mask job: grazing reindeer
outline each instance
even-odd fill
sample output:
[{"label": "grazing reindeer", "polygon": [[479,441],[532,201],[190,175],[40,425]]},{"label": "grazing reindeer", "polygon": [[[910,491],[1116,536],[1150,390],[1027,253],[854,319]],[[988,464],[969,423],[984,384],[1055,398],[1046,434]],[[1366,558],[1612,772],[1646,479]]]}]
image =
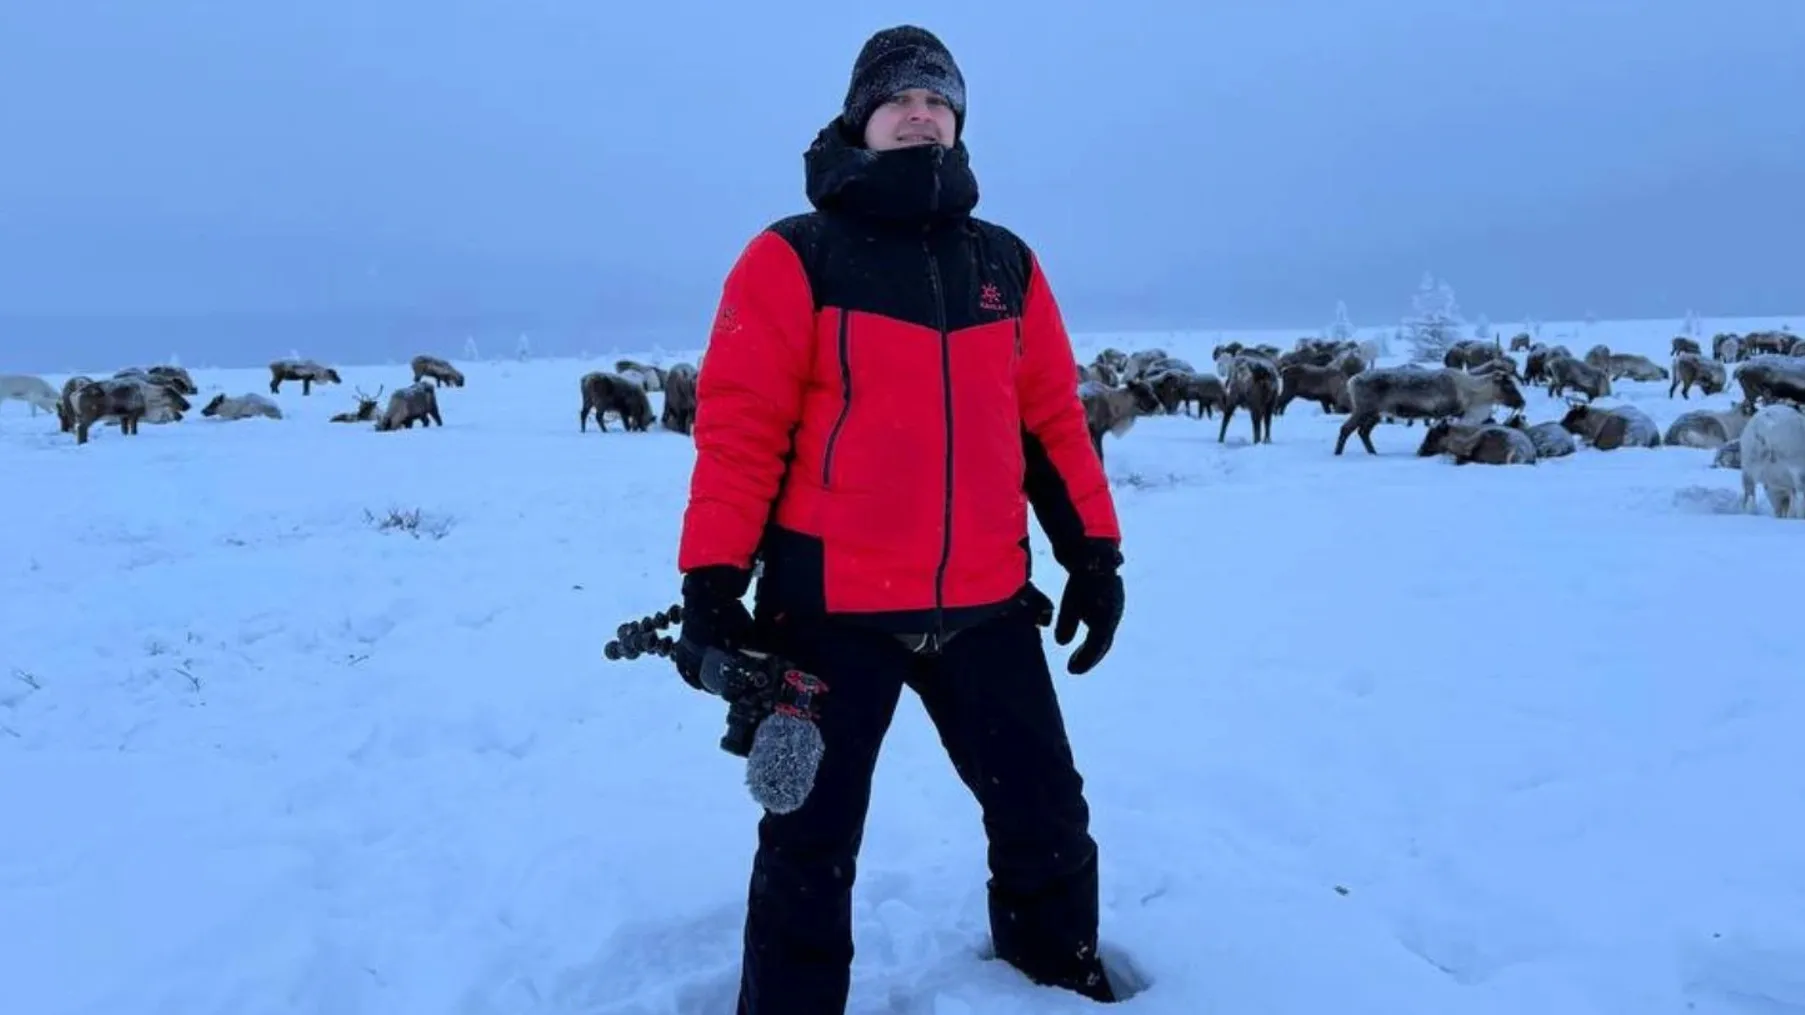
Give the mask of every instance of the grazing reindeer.
[{"label": "grazing reindeer", "polygon": [[423,428],[435,424],[444,427],[436,397],[436,386],[417,382],[391,393],[386,411],[375,423],[375,430],[386,432],[404,428],[412,428],[415,422],[420,422]]},{"label": "grazing reindeer", "polygon": [[1688,337],[1682,336],[1677,336],[1672,339],[1671,356],[1676,358],[1685,352],[1695,355],[1702,355],[1702,348],[1698,342]]},{"label": "grazing reindeer", "polygon": [[1549,356],[1544,362],[1550,397],[1563,397],[1568,389],[1580,392],[1588,401],[1613,394],[1609,372],[1589,361],[1576,359],[1566,355]]},{"label": "grazing reindeer", "polygon": [[1755,492],[1758,483],[1764,490],[1777,518],[1805,518],[1805,411],[1794,405],[1771,405],[1761,409],[1751,418],[1740,440],[1740,467],[1742,475],[1743,507],[1752,512],[1756,507]]},{"label": "grazing reindeer", "polygon": [[112,378],[98,381],[87,381],[73,391],[73,416],[77,444],[87,444],[92,424],[104,419],[118,420],[122,434],[133,435],[138,433],[140,421],[147,411],[145,387],[129,379]]},{"label": "grazing reindeer", "polygon": [[1606,451],[1627,447],[1655,448],[1661,444],[1661,432],[1652,419],[1633,405],[1621,405],[1606,409],[1600,409],[1587,404],[1575,403],[1561,420],[1561,425],[1570,432],[1584,440],[1597,450]]},{"label": "grazing reindeer", "polygon": [[424,378],[430,377],[437,386],[451,386],[461,388],[465,386],[465,376],[447,361],[437,357],[422,354],[414,356],[410,362],[414,382],[418,383]]},{"label": "grazing reindeer", "polygon": [[1282,386],[1280,374],[1275,359],[1245,351],[1234,356],[1225,379],[1226,396],[1218,442],[1223,443],[1233,415],[1237,407],[1246,407],[1250,413],[1253,443],[1271,443],[1271,423]]},{"label": "grazing reindeer", "polygon": [[354,411],[336,414],[331,417],[329,422],[340,423],[369,422],[375,419],[377,407],[384,389],[381,385],[375,396],[366,395],[358,388],[355,393],[357,407]]},{"label": "grazing reindeer", "polygon": [[1087,430],[1100,461],[1104,458],[1102,439],[1106,433],[1121,439],[1131,430],[1137,418],[1160,413],[1161,405],[1157,394],[1151,385],[1139,380],[1114,388],[1088,382],[1079,387],[1078,392],[1085,414]]},{"label": "grazing reindeer", "polygon": [[341,383],[341,378],[336,370],[310,360],[295,360],[286,359],[273,361],[269,366],[271,377],[269,389],[272,394],[279,393],[280,384],[284,381],[299,381],[302,385],[302,395],[309,395],[314,384]]},{"label": "grazing reindeer", "polygon": [[1496,465],[1535,464],[1540,456],[1535,443],[1524,430],[1507,425],[1487,423],[1472,425],[1443,420],[1428,427],[1424,440],[1417,453],[1420,458],[1448,454],[1457,465],[1473,463]]},{"label": "grazing reindeer", "polygon": [[185,396],[198,396],[198,389],[187,370],[181,366],[157,365],[148,368],[145,372],[150,379],[171,388],[178,393]]},{"label": "grazing reindeer", "polygon": [[8,374],[0,376],[0,402],[12,400],[24,402],[29,405],[34,416],[40,409],[53,414],[57,412],[59,396],[55,388],[38,376]]},{"label": "grazing reindeer", "polygon": [[1727,385],[1726,369],[1722,363],[1707,359],[1696,351],[1685,351],[1676,354],[1673,361],[1672,380],[1669,391],[1669,398],[1673,397],[1676,391],[1684,398],[1689,399],[1689,392],[1695,384],[1705,396],[1714,395],[1723,391]]},{"label": "grazing reindeer", "polygon": [[596,371],[584,375],[579,381],[582,403],[579,415],[580,432],[585,432],[588,419],[592,411],[601,432],[606,432],[605,413],[613,411],[619,414],[624,430],[646,432],[654,419],[646,390],[642,385],[619,374]]},{"label": "grazing reindeer", "polygon": [[1509,346],[1509,351],[1513,352],[1530,350],[1534,345],[1531,335],[1526,332],[1516,334],[1511,340]]},{"label": "grazing reindeer", "polygon": [[675,365],[667,369],[664,381],[664,396],[661,423],[667,429],[687,435],[692,432],[697,408],[696,388],[699,374],[696,368],[685,363]]},{"label": "grazing reindeer", "polygon": [[1339,431],[1334,453],[1342,455],[1348,438],[1357,433],[1368,454],[1378,454],[1370,436],[1382,418],[1434,420],[1455,419],[1472,425],[1488,420],[1497,404],[1516,411],[1525,408],[1524,396],[1509,373],[1471,374],[1460,368],[1432,368],[1392,367],[1371,369],[1351,377],[1347,386],[1353,409]]},{"label": "grazing reindeer", "polygon": [[202,416],[227,420],[239,420],[254,417],[264,417],[278,420],[283,418],[280,408],[266,396],[252,392],[239,396],[217,395],[201,409]]}]

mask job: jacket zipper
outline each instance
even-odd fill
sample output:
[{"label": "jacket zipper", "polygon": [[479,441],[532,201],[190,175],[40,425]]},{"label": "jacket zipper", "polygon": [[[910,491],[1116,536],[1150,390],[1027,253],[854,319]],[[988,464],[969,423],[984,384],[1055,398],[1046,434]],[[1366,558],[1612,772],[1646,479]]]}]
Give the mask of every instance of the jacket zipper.
[{"label": "jacket zipper", "polygon": [[942,646],[946,640],[944,609],[945,578],[950,559],[953,534],[954,459],[952,375],[949,338],[946,325],[946,308],[940,272],[930,241],[924,240],[923,247],[928,259],[929,279],[934,298],[941,350],[941,376],[943,391],[943,420],[945,437],[944,470],[943,531],[941,553],[935,576],[935,643]]},{"label": "jacket zipper", "polygon": [[842,310],[837,329],[837,343],[842,391],[842,407],[831,429],[826,442],[823,459],[821,481],[824,489],[831,487],[831,467],[835,449],[843,427],[850,411],[852,394],[852,375],[849,357],[849,332],[850,310]]}]

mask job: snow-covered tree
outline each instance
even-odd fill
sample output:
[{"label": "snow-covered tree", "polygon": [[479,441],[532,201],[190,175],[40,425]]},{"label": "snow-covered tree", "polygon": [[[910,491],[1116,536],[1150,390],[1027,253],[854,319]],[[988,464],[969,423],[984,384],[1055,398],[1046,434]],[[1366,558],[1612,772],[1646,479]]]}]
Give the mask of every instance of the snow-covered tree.
[{"label": "snow-covered tree", "polygon": [[1450,346],[1460,339],[1464,324],[1453,290],[1445,281],[1437,279],[1426,271],[1412,300],[1412,313],[1402,320],[1402,332],[1414,360],[1439,362]]},{"label": "snow-covered tree", "polygon": [[1702,331],[1702,326],[1695,313],[1689,309],[1686,314],[1682,325],[1681,334],[1690,337],[1696,338],[1700,336]]},{"label": "snow-covered tree", "polygon": [[464,346],[464,358],[475,361],[480,359],[480,355],[477,343],[474,336],[467,336],[466,342]]},{"label": "snow-covered tree", "polygon": [[523,362],[531,359],[531,349],[529,339],[527,334],[523,332],[519,337],[516,347],[515,354],[517,359]]},{"label": "snow-covered tree", "polygon": [[1490,341],[1493,337],[1493,330],[1487,316],[1481,313],[1473,329],[1474,339],[1482,341]]},{"label": "snow-covered tree", "polygon": [[1344,301],[1338,301],[1335,310],[1334,317],[1326,332],[1325,337],[1332,341],[1340,342],[1351,341],[1354,337],[1357,330],[1351,321],[1348,310]]}]

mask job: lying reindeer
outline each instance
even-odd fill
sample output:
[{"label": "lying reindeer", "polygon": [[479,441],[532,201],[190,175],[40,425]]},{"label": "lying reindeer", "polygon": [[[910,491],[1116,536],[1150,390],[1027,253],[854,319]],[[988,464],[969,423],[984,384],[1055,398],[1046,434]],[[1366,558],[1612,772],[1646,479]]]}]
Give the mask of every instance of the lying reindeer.
[{"label": "lying reindeer", "polygon": [[433,425],[444,426],[436,398],[436,386],[420,382],[416,382],[391,393],[386,411],[375,423],[375,430],[387,432],[405,428],[411,429],[416,421],[424,428]]},{"label": "lying reindeer", "polygon": [[437,357],[422,354],[414,356],[410,362],[414,382],[418,383],[424,378],[430,378],[439,386],[451,386],[461,388],[465,386],[465,376],[447,361]]},{"label": "lying reindeer", "polygon": [[1605,410],[1586,404],[1574,404],[1560,422],[1563,427],[1601,452],[1627,447],[1654,448],[1661,444],[1661,433],[1658,427],[1646,413],[1631,405],[1620,405]]},{"label": "lying reindeer", "polygon": [[256,417],[264,417],[278,420],[283,418],[280,408],[270,399],[253,391],[240,396],[217,395],[202,408],[201,416],[226,420],[238,420]]},{"label": "lying reindeer", "polygon": [[1540,456],[1535,443],[1524,430],[1507,425],[1487,423],[1472,425],[1443,420],[1429,427],[1417,453],[1420,458],[1449,454],[1456,465],[1474,463],[1495,465],[1536,464]]},{"label": "lying reindeer", "polygon": [[384,389],[381,385],[375,396],[366,395],[359,388],[355,393],[357,407],[354,411],[335,414],[329,418],[329,422],[342,423],[368,422],[375,419],[377,407]]}]

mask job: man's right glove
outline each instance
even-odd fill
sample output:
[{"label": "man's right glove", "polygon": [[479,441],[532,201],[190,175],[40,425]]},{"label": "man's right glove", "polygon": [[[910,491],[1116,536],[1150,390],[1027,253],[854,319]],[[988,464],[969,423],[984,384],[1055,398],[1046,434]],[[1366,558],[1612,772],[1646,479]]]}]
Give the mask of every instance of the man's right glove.
[{"label": "man's right glove", "polygon": [[751,574],[748,570],[725,565],[712,565],[697,568],[685,574],[682,585],[682,619],[678,639],[670,655],[680,677],[693,688],[704,690],[701,680],[702,662],[708,649],[730,652],[739,650],[753,631],[753,618],[741,600],[750,585]]}]

